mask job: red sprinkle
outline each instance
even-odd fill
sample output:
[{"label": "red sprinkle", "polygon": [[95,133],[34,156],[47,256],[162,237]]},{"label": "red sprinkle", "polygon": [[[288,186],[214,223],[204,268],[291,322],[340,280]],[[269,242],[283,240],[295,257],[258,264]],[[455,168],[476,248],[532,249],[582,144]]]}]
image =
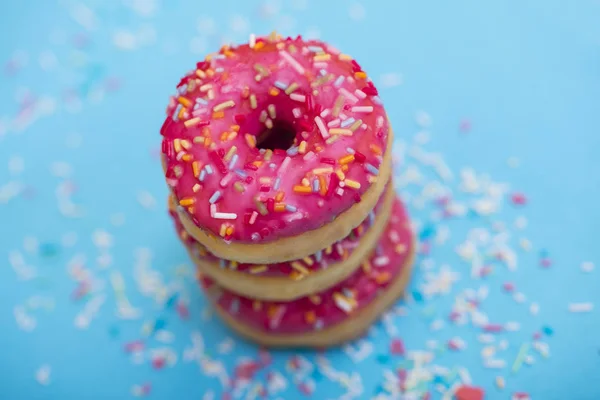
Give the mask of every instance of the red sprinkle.
[{"label": "red sprinkle", "polygon": [[245,182],[248,184],[251,184],[253,182],[253,178],[252,176],[248,176],[245,178]]},{"label": "red sprinkle", "polygon": [[403,356],[405,355],[405,347],[403,341],[400,339],[393,339],[390,345],[390,353],[394,355],[398,355]]},{"label": "red sprinkle", "polygon": [[250,170],[254,171],[258,170],[258,167],[255,165],[251,163],[246,163],[243,168],[246,170]]},{"label": "red sprinkle", "polygon": [[527,204],[527,200],[526,196],[522,193],[518,192],[516,192],[511,195],[511,200],[514,205],[522,206]]},{"label": "red sprinkle", "polygon": [[359,162],[357,163],[362,163],[366,160],[366,156],[363,154],[357,151],[354,153],[355,161]]},{"label": "red sprinkle", "polygon": [[335,159],[323,157],[320,160],[321,162],[326,164],[335,165],[336,163]]},{"label": "red sprinkle", "polygon": [[[215,163],[215,167],[223,174],[226,174],[228,171],[222,159],[216,151],[210,151],[209,156],[214,163]],[[224,150],[220,149],[223,153],[224,155]]]},{"label": "red sprinkle", "polygon": [[274,199],[272,198],[268,198],[266,203],[268,211],[270,212],[274,212]]},{"label": "red sprinkle", "polygon": [[238,114],[234,116],[234,118],[237,124],[241,124],[246,121],[246,116],[242,114]]},{"label": "red sprinkle", "polygon": [[331,197],[338,186],[340,181],[339,177],[334,173],[332,173],[331,176],[326,196],[327,198]]},{"label": "red sprinkle", "polygon": [[270,186],[262,185],[259,190],[262,192],[269,192],[271,188]]},{"label": "red sprinkle", "polygon": [[152,364],[153,368],[157,369],[161,369],[165,366],[166,362],[164,358],[157,357],[152,360]]},{"label": "red sprinkle", "polygon": [[477,387],[465,386],[461,386],[455,391],[456,400],[483,400],[485,393],[483,389]]}]

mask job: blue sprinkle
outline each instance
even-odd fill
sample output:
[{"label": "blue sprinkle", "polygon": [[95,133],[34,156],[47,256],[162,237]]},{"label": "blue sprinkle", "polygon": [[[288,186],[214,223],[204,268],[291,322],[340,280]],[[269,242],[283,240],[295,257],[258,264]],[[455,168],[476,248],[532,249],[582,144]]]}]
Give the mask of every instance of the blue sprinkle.
[{"label": "blue sprinkle", "polygon": [[274,86],[282,90],[286,90],[288,86],[288,85],[282,82],[278,81],[277,80],[274,84]]},{"label": "blue sprinkle", "polygon": [[51,243],[43,243],[40,247],[40,254],[43,256],[53,256],[57,254],[58,252],[58,248],[55,244]]},{"label": "blue sprinkle", "polygon": [[344,81],[344,76],[340,75],[336,80],[334,83],[335,88],[336,87],[340,87]]},{"label": "blue sprinkle", "polygon": [[274,170],[277,166],[275,163],[270,163],[269,165],[270,169]]},{"label": "blue sprinkle", "polygon": [[412,294],[414,300],[418,302],[422,302],[423,301],[423,297],[421,293],[417,291],[413,291]]},{"label": "blue sprinkle", "polygon": [[436,226],[429,224],[422,229],[419,235],[419,237],[422,241],[423,240],[427,239],[431,237],[435,234],[435,227]]},{"label": "blue sprinkle", "polygon": [[177,121],[179,120],[178,116],[183,106],[180,104],[178,104],[172,117],[173,121]]},{"label": "blue sprinkle", "polygon": [[215,68],[215,72],[220,73],[224,72],[224,68],[222,67],[217,67],[219,68]]},{"label": "blue sprinkle", "polygon": [[200,182],[203,182],[206,176],[206,171],[207,170],[203,169],[200,174],[199,179]]},{"label": "blue sprinkle", "polygon": [[175,304],[178,298],[178,293],[174,293],[167,301],[166,303],[165,303],[168,308],[172,308]]},{"label": "blue sprinkle", "polygon": [[314,179],[316,180],[313,180],[313,192],[318,192],[320,188],[320,184],[318,179]]},{"label": "blue sprinkle", "polygon": [[155,321],[153,329],[154,332],[158,331],[162,329],[166,326],[166,321],[160,318]]},{"label": "blue sprinkle", "polygon": [[280,185],[281,181],[281,178],[279,177],[278,176],[275,180],[274,186],[274,190],[279,190]]},{"label": "blue sprinkle", "polygon": [[350,147],[347,147],[346,150],[349,154],[355,154],[355,150]]},{"label": "blue sprinkle", "polygon": [[368,171],[372,174],[374,175],[378,175],[379,174],[379,170],[371,164],[370,163],[366,163],[365,166]]},{"label": "blue sprinkle", "polygon": [[286,210],[290,212],[294,212],[298,210],[297,209],[295,206],[287,204],[285,208],[286,208]]},{"label": "blue sprinkle", "polygon": [[195,99],[197,104],[208,105],[208,102],[204,99],[199,97]]},{"label": "blue sprinkle", "polygon": [[238,298],[234,299],[230,305],[230,311],[233,313],[238,313],[239,311],[240,306],[240,302]]},{"label": "blue sprinkle", "polygon": [[307,49],[312,52],[319,53],[323,52],[323,49],[321,47],[317,46],[308,46]]},{"label": "blue sprinkle", "polygon": [[180,94],[185,94],[187,90],[188,86],[189,85],[185,84],[181,86],[178,90]]},{"label": "blue sprinkle", "polygon": [[239,157],[238,154],[234,154],[229,164],[229,170],[232,170],[237,162]]},{"label": "blue sprinkle", "polygon": [[349,298],[353,298],[353,295],[351,291],[347,288],[343,288],[342,291],[344,295],[345,296]]},{"label": "blue sprinkle", "polygon": [[542,331],[545,335],[550,336],[552,336],[554,332],[552,328],[547,326],[543,326],[545,327],[542,327]]},{"label": "blue sprinkle", "polygon": [[320,72],[321,75],[324,76],[328,73],[327,72],[325,69],[321,69]]},{"label": "blue sprinkle", "polygon": [[370,226],[372,226],[374,224],[375,218],[375,214],[372,210],[369,214],[368,219],[369,217],[369,221],[368,221]]},{"label": "blue sprinkle", "polygon": [[383,104],[381,100],[378,96],[372,96],[371,98],[374,103],[378,105],[382,105]]},{"label": "blue sprinkle", "polygon": [[381,354],[376,356],[376,359],[378,363],[385,364],[390,360],[390,357],[388,355],[384,354]]},{"label": "blue sprinkle", "polygon": [[219,266],[224,269],[225,267],[226,269],[226,264],[224,259],[219,259]]},{"label": "blue sprinkle", "polygon": [[296,146],[292,147],[287,150],[287,154],[291,156],[298,154],[298,148],[299,147]]},{"label": "blue sprinkle", "polygon": [[209,201],[210,204],[214,204],[217,200],[218,201],[221,196],[221,192],[217,190],[213,194],[210,198]]},{"label": "blue sprinkle", "polygon": [[340,126],[343,128],[347,127],[351,125],[355,122],[355,119],[351,117],[343,121]]},{"label": "blue sprinkle", "polygon": [[206,170],[209,175],[213,173],[213,170],[211,165],[206,165],[205,170],[206,168]]},{"label": "blue sprinkle", "polygon": [[244,171],[240,169],[236,169],[234,172],[239,176],[243,178],[246,178],[247,177],[247,173]]},{"label": "blue sprinkle", "polygon": [[317,262],[321,262],[322,260],[322,250],[320,250],[314,255]]},{"label": "blue sprinkle", "polygon": [[225,55],[223,54],[213,54],[212,57],[212,59],[225,59]]}]

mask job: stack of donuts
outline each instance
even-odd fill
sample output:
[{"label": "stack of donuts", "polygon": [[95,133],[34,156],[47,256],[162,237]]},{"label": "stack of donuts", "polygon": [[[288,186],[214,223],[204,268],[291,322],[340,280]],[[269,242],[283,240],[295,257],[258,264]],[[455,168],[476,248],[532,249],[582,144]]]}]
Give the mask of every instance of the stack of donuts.
[{"label": "stack of donuts", "polygon": [[201,286],[222,319],[238,333],[265,346],[324,347],[352,339],[362,334],[377,317],[401,295],[409,277],[414,246],[409,220],[391,182],[392,130],[375,86],[353,58],[320,41],[271,35],[260,38],[250,37],[249,44],[222,47],[218,53],[210,54],[181,80],[167,108],[167,117],[161,129],[163,166],[169,190],[169,209],[178,234],[196,266]]}]

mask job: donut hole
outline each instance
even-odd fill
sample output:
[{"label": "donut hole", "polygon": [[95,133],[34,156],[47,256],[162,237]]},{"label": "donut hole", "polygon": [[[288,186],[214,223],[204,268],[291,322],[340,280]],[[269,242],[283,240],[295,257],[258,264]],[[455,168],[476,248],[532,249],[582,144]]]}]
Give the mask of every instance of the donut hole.
[{"label": "donut hole", "polygon": [[262,132],[257,139],[257,147],[261,149],[268,149],[273,150],[278,149],[287,150],[292,147],[296,135],[296,131],[293,125],[283,121],[274,121],[273,127]]}]

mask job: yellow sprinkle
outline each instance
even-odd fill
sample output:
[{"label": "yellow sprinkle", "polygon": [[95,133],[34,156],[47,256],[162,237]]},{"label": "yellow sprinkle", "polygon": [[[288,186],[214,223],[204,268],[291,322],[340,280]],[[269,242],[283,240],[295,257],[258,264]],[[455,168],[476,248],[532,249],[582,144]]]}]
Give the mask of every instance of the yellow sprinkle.
[{"label": "yellow sprinkle", "polygon": [[372,269],[371,265],[369,260],[365,260],[361,265],[362,269],[366,274],[370,274],[370,273]]},{"label": "yellow sprinkle", "polygon": [[371,175],[367,175],[367,179],[369,183],[375,183],[377,180],[377,176]]},{"label": "yellow sprinkle", "polygon": [[268,269],[266,265],[260,265],[250,268],[250,273],[255,274],[259,274],[266,271]]},{"label": "yellow sprinkle", "polygon": [[304,279],[307,276],[296,271],[292,271],[289,275],[288,277],[292,280],[296,281]]},{"label": "yellow sprinkle", "polygon": [[224,223],[223,223],[220,228],[220,232],[219,233],[221,237],[224,237],[226,235],[227,225]]},{"label": "yellow sprinkle", "polygon": [[231,141],[237,137],[237,132],[230,132],[227,136],[227,141]]},{"label": "yellow sprinkle", "polygon": [[289,95],[295,91],[299,86],[296,82],[292,82],[285,91],[285,94],[288,95]]},{"label": "yellow sprinkle", "polygon": [[196,143],[204,143],[205,139],[205,137],[197,136],[198,137],[194,137],[193,142]]},{"label": "yellow sprinkle", "polygon": [[[236,261],[231,261],[229,267],[232,269],[237,270],[238,266],[238,262]],[[228,232],[231,227],[231,233],[233,233],[233,227],[231,226],[229,227],[228,228]],[[230,234],[229,232],[228,234]]]},{"label": "yellow sprinkle", "polygon": [[284,199],[285,195],[283,191],[279,191],[276,195],[275,197],[275,201],[277,202],[281,202]]},{"label": "yellow sprinkle", "polygon": [[256,301],[253,301],[253,310],[256,311],[260,311],[262,308],[262,302],[258,300],[254,300]]},{"label": "yellow sprinkle", "polygon": [[339,60],[347,61],[351,61],[352,59],[352,57],[346,54],[340,54],[338,58],[339,58]]},{"label": "yellow sprinkle", "polygon": [[341,180],[339,181],[344,181],[345,179],[345,175],[342,171],[341,169],[337,169],[335,172],[338,177]]},{"label": "yellow sprinkle", "polygon": [[194,185],[192,189],[194,193],[195,191],[195,193],[199,191],[201,189],[201,185],[197,183],[195,184]]},{"label": "yellow sprinkle", "polygon": [[183,173],[183,169],[182,166],[178,165],[174,167],[174,172],[177,178],[181,177]]},{"label": "yellow sprinkle", "polygon": [[239,182],[235,182],[234,184],[234,188],[236,191],[241,193],[245,191],[243,184],[242,184]]},{"label": "yellow sprinkle", "polygon": [[309,266],[312,266],[314,263],[313,259],[309,256],[308,256],[304,258],[303,257],[303,261]]},{"label": "yellow sprinkle", "polygon": [[361,186],[359,182],[353,180],[347,179],[344,181],[346,186],[355,189],[360,189]]},{"label": "yellow sprinkle", "polygon": [[212,139],[210,137],[206,137],[204,142],[204,146],[207,147],[209,147],[212,143]]},{"label": "yellow sprinkle", "polygon": [[333,135],[337,135],[352,136],[353,132],[349,129],[339,128],[332,128],[330,129],[329,130],[329,134]]},{"label": "yellow sprinkle", "polygon": [[345,156],[340,158],[338,161],[341,165],[347,164],[355,160],[355,158],[354,154],[349,154]]},{"label": "yellow sprinkle", "polygon": [[302,185],[305,186],[310,186],[310,182],[307,178],[303,178],[301,182]]},{"label": "yellow sprinkle", "polygon": [[325,250],[325,254],[327,255],[331,254],[333,249],[331,245],[327,246]]},{"label": "yellow sprinkle", "polygon": [[212,88],[212,84],[205,84],[201,86],[200,86],[199,90],[202,92],[205,92],[211,89]]},{"label": "yellow sprinkle", "polygon": [[224,157],[224,161],[230,161],[230,160],[233,156],[237,150],[237,148],[236,146],[232,146],[229,150]]},{"label": "yellow sprinkle", "polygon": [[185,107],[188,108],[192,105],[192,103],[189,99],[180,96],[178,99],[178,102]]},{"label": "yellow sprinkle", "polygon": [[180,205],[186,207],[184,206],[189,206],[194,204],[195,202],[195,198],[189,197],[188,197],[180,200],[179,203]]},{"label": "yellow sprinkle", "polygon": [[276,203],[274,206],[274,211],[277,212],[284,212],[286,209],[286,207],[285,203]]},{"label": "yellow sprinkle", "polygon": [[269,90],[269,94],[272,96],[277,96],[280,92],[280,90],[278,88],[272,87]]},{"label": "yellow sprinkle", "polygon": [[317,305],[321,304],[322,299],[321,298],[319,295],[311,295],[310,294],[309,299],[313,304]]},{"label": "yellow sprinkle", "polygon": [[252,109],[256,109],[257,107],[257,100],[255,95],[253,94],[251,95],[250,96],[250,104]]},{"label": "yellow sprinkle", "polygon": [[261,177],[260,176],[259,181],[261,184],[270,185],[272,183],[273,179],[272,177]]},{"label": "yellow sprinkle", "polygon": [[331,55],[329,54],[322,54],[314,57],[313,60],[315,62],[328,61],[331,59]]},{"label": "yellow sprinkle", "polygon": [[229,132],[225,131],[223,132],[222,132],[220,136],[220,140],[221,142],[225,141],[228,134],[228,133]]},{"label": "yellow sprinkle", "polygon": [[269,161],[272,158],[273,152],[271,149],[267,149],[266,153],[265,151],[264,159],[265,161]]},{"label": "yellow sprinkle", "polygon": [[188,139],[181,139],[180,144],[181,142],[181,145],[184,149],[189,150],[192,146]]},{"label": "yellow sprinkle", "polygon": [[405,244],[401,243],[395,246],[395,252],[398,254],[403,254],[407,251],[407,247]]},{"label": "yellow sprinkle", "polygon": [[220,119],[224,118],[224,113],[223,111],[219,111],[217,112],[213,112],[212,114],[212,118],[215,119]]},{"label": "yellow sprinkle", "polygon": [[324,167],[320,168],[316,168],[312,170],[313,174],[318,175],[327,174],[333,172],[333,167]]},{"label": "yellow sprinkle", "polygon": [[240,126],[236,124],[231,126],[231,130],[235,132],[239,132],[240,128]]},{"label": "yellow sprinkle", "polygon": [[305,154],[307,145],[307,142],[303,140],[298,147],[298,150],[299,154]]},{"label": "yellow sprinkle", "polygon": [[184,125],[189,128],[190,127],[197,125],[201,121],[200,117],[196,117],[191,119],[190,119],[184,122]]},{"label": "yellow sprinkle", "polygon": [[187,207],[188,212],[191,214],[193,214],[195,212],[195,208],[192,206],[188,206],[190,207]]},{"label": "yellow sprinkle", "polygon": [[213,110],[214,112],[218,112],[235,106],[235,102],[232,100],[228,100],[213,107]]},{"label": "yellow sprinkle", "polygon": [[213,77],[215,73],[214,70],[210,69],[208,69],[205,71],[207,76],[209,77]]},{"label": "yellow sprinkle", "polygon": [[275,105],[271,104],[267,107],[270,116],[273,120],[274,119],[276,118],[276,110]]},{"label": "yellow sprinkle", "polygon": [[308,269],[303,266],[300,262],[296,261],[292,261],[290,264],[293,269],[304,275],[308,275],[310,273]]},{"label": "yellow sprinkle", "polygon": [[174,148],[175,152],[179,153],[182,150],[181,143],[180,139],[177,138],[173,140]]},{"label": "yellow sprinkle", "polygon": [[370,144],[369,147],[372,152],[378,155],[382,154],[382,151],[380,147],[374,144]]},{"label": "yellow sprinkle", "polygon": [[194,161],[193,163],[192,161],[192,166],[194,177],[198,178],[200,173],[200,165],[198,161]]},{"label": "yellow sprinkle", "polygon": [[357,120],[351,125],[349,129],[353,132],[357,130],[362,124],[362,120]]},{"label": "yellow sprinkle", "polygon": [[207,76],[206,75],[203,71],[198,69],[197,71],[196,69],[196,74],[199,78],[203,79]]},{"label": "yellow sprinkle", "polygon": [[361,71],[357,71],[359,72],[355,72],[354,76],[358,79],[366,79],[367,76],[365,72]]},{"label": "yellow sprinkle", "polygon": [[256,137],[247,133],[246,132],[245,137],[246,142],[250,148],[255,148],[256,146]]},{"label": "yellow sprinkle", "polygon": [[335,99],[334,105],[332,109],[332,116],[337,117],[338,117],[339,114],[344,103],[344,96],[340,95]]},{"label": "yellow sprinkle", "polygon": [[314,324],[316,321],[316,313],[313,311],[309,311],[305,313],[304,318],[305,316],[305,321],[309,324]]}]

